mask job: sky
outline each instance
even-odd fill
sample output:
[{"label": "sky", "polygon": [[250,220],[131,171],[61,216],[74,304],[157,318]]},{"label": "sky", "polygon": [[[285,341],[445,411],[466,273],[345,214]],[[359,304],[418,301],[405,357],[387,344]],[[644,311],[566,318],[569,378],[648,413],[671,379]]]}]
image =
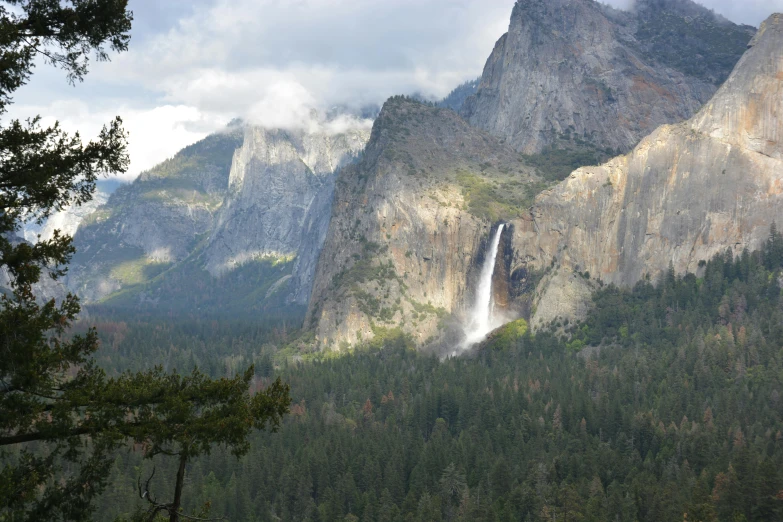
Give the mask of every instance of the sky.
[{"label": "sky", "polygon": [[[478,77],[497,39],[507,30],[513,0],[129,0],[134,19],[130,51],[112,57],[110,62],[93,63],[84,82],[71,87],[62,72],[40,63],[29,84],[18,91],[8,117],[26,118],[39,113],[47,123],[58,119],[66,130],[79,130],[84,137],[96,136],[102,125],[120,114],[129,133],[130,170],[122,179],[129,180],[192,143],[223,127],[235,117],[270,127],[297,127],[310,121],[312,108],[322,111],[336,105],[360,106],[383,102],[389,95],[415,92],[441,98],[460,83]],[[783,0],[704,0],[700,3],[736,22],[757,25],[770,14],[783,11]],[[633,0],[605,0],[616,7],[629,8]]]}]

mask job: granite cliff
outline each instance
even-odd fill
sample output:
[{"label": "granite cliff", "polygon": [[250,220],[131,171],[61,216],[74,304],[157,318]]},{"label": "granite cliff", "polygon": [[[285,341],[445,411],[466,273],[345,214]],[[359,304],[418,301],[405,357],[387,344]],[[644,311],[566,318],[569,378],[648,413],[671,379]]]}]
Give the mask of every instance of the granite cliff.
[{"label": "granite cliff", "polygon": [[307,304],[315,263],[328,222],[335,171],[358,155],[370,133],[361,122],[351,120],[340,128],[327,122],[314,122],[309,130],[271,130],[239,123],[188,147],[169,160],[143,174],[130,185],[119,188],[102,207],[85,219],[74,238],[77,251],[66,283],[88,302],[101,301],[109,306],[178,309],[186,311],[201,307],[225,310],[230,305],[246,311],[257,310],[274,294],[277,304]]},{"label": "granite cliff", "polygon": [[199,142],[184,149],[172,158],[142,174],[131,184],[118,188],[105,204],[83,221],[74,237],[76,252],[66,281],[69,288],[88,302],[99,300],[125,287],[142,284],[189,256],[195,247],[214,226],[215,215],[222,203],[226,190],[233,151],[242,144],[243,132],[240,126],[232,126],[224,132],[212,135]]},{"label": "granite cliff", "polygon": [[744,248],[757,249],[768,236],[771,223],[783,221],[783,15],[774,15],[764,22],[730,77],[712,98],[693,118],[680,124],[661,126],[637,145],[631,153],[613,159],[600,167],[583,167],[555,187],[540,194],[529,216],[516,221],[514,239],[515,269],[550,269],[539,289],[534,324],[538,326],[559,316],[578,317],[586,308],[590,282],[576,272],[602,282],[629,286],[646,275],[656,278],[671,265],[677,273],[698,271],[700,263],[729,248],[738,255]]},{"label": "granite cliff", "polygon": [[514,6],[508,32],[499,39],[487,62],[476,94],[467,99],[460,112],[469,123],[502,138],[527,155],[553,149],[599,149],[601,155],[626,152],[661,124],[674,123],[689,118],[710,98],[741,55],[753,34],[753,28],[734,25],[688,0],[638,0],[633,12],[617,11],[591,0],[518,0]]},{"label": "granite cliff", "polygon": [[278,260],[296,259],[291,294],[295,300],[305,305],[309,296],[316,259],[324,240],[330,212],[335,172],[358,156],[368,139],[368,132],[360,128],[341,133],[302,131],[269,130],[258,127],[247,127],[242,147],[234,155],[225,201],[216,216],[216,224],[205,251],[206,269],[216,277],[253,259],[272,258]]},{"label": "granite cliff", "polygon": [[[647,275],[657,277],[671,265],[679,273],[698,270],[701,262],[726,249],[756,248],[767,235],[771,222],[783,219],[783,168],[780,145],[783,66],[780,16],[772,17],[761,27],[726,82],[696,115],[681,123],[660,126],[631,151],[600,166],[580,168],[559,184],[546,188],[539,175],[513,148],[437,109],[399,98],[388,101],[379,116],[363,159],[340,173],[329,232],[318,268],[306,324],[315,334],[317,347],[337,349],[397,331],[411,334],[417,343],[426,344],[443,334],[444,320],[463,320],[475,277],[494,223],[510,223],[502,239],[493,287],[496,302],[530,315],[536,328],[558,317],[577,318],[588,310],[591,292],[601,284],[630,285]],[[669,98],[656,90],[659,102]]]},{"label": "granite cliff", "polygon": [[328,233],[318,265],[305,327],[314,330],[317,347],[336,349],[389,334],[391,329],[411,334],[419,345],[438,337],[443,320],[452,314],[460,317],[476,271],[476,259],[481,259],[493,222],[518,216],[539,188],[535,171],[521,162],[519,154],[484,132],[469,126],[454,112],[397,96],[387,101],[373,127],[372,135],[361,160],[343,169],[338,176]]}]

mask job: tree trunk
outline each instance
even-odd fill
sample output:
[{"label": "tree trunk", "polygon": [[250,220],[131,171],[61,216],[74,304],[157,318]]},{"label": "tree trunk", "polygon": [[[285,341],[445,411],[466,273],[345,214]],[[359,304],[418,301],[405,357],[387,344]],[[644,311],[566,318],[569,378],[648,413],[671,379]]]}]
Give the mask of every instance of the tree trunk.
[{"label": "tree trunk", "polygon": [[180,455],[179,467],[176,480],[174,500],[171,507],[170,514],[170,522],[180,522],[179,512],[181,503],[181,497],[184,480],[185,470],[186,464],[188,459],[187,452],[183,451]]}]

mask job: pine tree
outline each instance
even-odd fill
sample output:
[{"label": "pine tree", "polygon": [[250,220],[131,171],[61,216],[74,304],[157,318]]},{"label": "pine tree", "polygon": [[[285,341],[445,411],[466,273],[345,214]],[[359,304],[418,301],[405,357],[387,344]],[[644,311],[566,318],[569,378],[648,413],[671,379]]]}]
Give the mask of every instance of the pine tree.
[{"label": "pine tree", "polygon": [[[94,497],[105,488],[116,448],[130,440],[145,444],[148,456],[163,454],[179,457],[173,502],[153,505],[153,511],[168,511],[171,521],[178,520],[185,466],[191,457],[209,452],[214,444],[225,444],[238,455],[245,453],[250,430],[277,425],[289,406],[288,387],[278,380],[263,392],[249,396],[252,368],[235,379],[210,380],[197,371],[186,377],[164,374],[160,368],[109,380],[92,358],[99,345],[95,329],[71,337],[68,332],[80,309],[78,298],[69,294],[59,301],[41,302],[34,290],[42,277],[61,278],[74,251],[70,238],[56,231],[51,239],[30,244],[16,236],[24,222],[40,222],[58,210],[90,201],[98,175],[127,171],[126,136],[119,117],[102,129],[97,140],[84,144],[78,134],[69,137],[57,124],[43,129],[37,116],[25,122],[13,120],[0,129],[0,270],[8,276],[8,290],[0,298],[0,462],[0,521],[85,520],[91,518]],[[108,59],[107,46],[118,53],[127,50],[132,17],[125,0],[6,0],[0,8],[0,116],[5,113],[15,91],[27,82],[38,57],[65,70],[70,82],[81,80],[87,72],[91,52],[100,60]]]},{"label": "pine tree", "polygon": [[[25,221],[41,222],[55,211],[90,200],[98,175],[127,170],[126,138],[119,117],[101,130],[97,140],[84,144],[78,134],[69,137],[57,124],[44,129],[38,116],[23,122],[12,120],[0,129],[0,268],[8,274],[8,292],[0,296],[0,344],[4,347],[0,362],[0,450],[36,440],[45,443],[35,452],[22,448],[17,461],[0,467],[0,518],[11,517],[15,520],[83,520],[89,516],[91,500],[104,486],[110,463],[110,451],[117,440],[111,435],[87,440],[79,435],[90,433],[105,419],[93,418],[86,422],[84,416],[105,384],[103,375],[89,359],[98,346],[95,331],[66,339],[66,331],[79,312],[79,301],[70,294],[60,301],[38,302],[33,289],[42,277],[60,278],[74,250],[70,238],[56,232],[51,239],[31,245],[15,235]],[[92,51],[100,61],[109,58],[105,46],[119,53],[127,49],[132,16],[125,0],[75,1],[68,5],[46,0],[7,0],[0,9],[0,116],[6,113],[14,92],[28,81],[38,57],[64,70],[72,83],[84,78]],[[54,481],[63,462],[78,463],[78,471]],[[64,377],[71,370],[76,377]]]},{"label": "pine tree", "polygon": [[783,265],[783,236],[779,233],[775,222],[773,222],[770,227],[769,237],[766,243],[764,253],[764,260],[765,264],[769,270],[775,270]]},{"label": "pine tree", "polygon": [[149,515],[152,519],[158,513],[167,512],[171,522],[179,521],[186,467],[191,459],[211,452],[213,446],[219,445],[229,449],[234,456],[240,457],[249,451],[248,436],[252,430],[269,428],[276,430],[290,405],[289,388],[278,379],[266,390],[251,396],[249,390],[254,368],[250,368],[241,376],[211,380],[196,369],[186,378],[175,374],[166,375],[159,366],[154,371],[135,375],[128,374],[119,379],[115,390],[131,401],[143,405],[134,412],[132,424],[122,428],[133,441],[145,447],[145,458],[153,459],[157,454],[176,458],[178,466],[174,484],[173,500],[161,503],[149,488],[151,475],[143,486],[139,481],[139,496],[150,504]]}]

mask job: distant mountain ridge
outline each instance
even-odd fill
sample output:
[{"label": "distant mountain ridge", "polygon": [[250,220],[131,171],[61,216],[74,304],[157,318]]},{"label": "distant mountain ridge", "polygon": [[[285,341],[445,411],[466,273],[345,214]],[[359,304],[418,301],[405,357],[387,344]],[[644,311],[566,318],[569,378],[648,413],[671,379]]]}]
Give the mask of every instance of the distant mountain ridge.
[{"label": "distant mountain ridge", "polygon": [[242,143],[243,128],[234,126],[187,147],[170,159],[143,173],[132,183],[117,189],[104,206],[83,221],[74,238],[76,250],[67,279],[67,286],[89,302],[101,299],[126,286],[140,284],[187,257],[205,232],[212,229],[215,213],[222,203],[234,152]]},{"label": "distant mountain ridge", "polygon": [[127,308],[158,307],[188,311],[191,306],[201,306],[204,310],[229,309],[235,305],[245,312],[264,305],[267,296],[277,303],[306,303],[316,260],[328,220],[334,172],[361,152],[369,133],[357,119],[352,128],[332,130],[328,120],[307,130],[273,130],[237,123],[186,148],[172,158],[139,176],[136,181],[117,190],[102,207],[83,222],[75,236],[76,253],[67,280],[68,286],[88,301]]}]

